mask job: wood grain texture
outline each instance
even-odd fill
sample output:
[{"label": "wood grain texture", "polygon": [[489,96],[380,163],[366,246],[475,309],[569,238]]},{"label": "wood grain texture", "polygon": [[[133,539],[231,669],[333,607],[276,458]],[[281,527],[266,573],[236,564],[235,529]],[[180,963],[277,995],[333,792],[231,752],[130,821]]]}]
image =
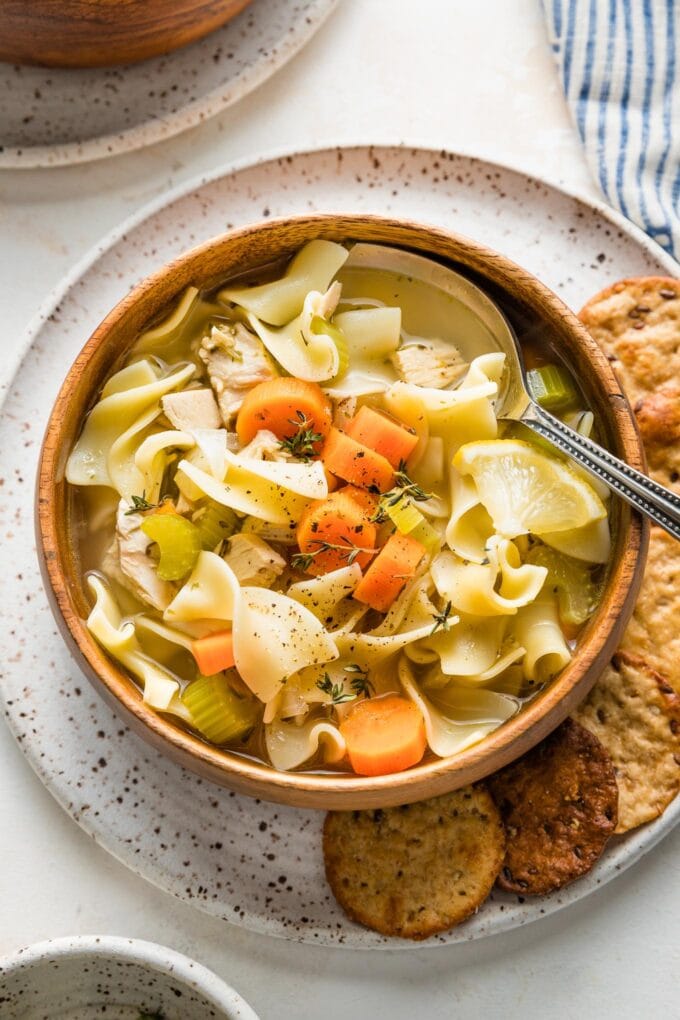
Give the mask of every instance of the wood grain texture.
[{"label": "wood grain texture", "polygon": [[261,798],[308,808],[347,809],[397,805],[435,796],[481,779],[529,750],[559,724],[586,695],[615,650],[633,608],[643,572],[648,531],[646,523],[619,500],[613,500],[613,549],[604,595],[597,611],[585,628],[572,662],[526,709],[479,744],[457,756],[428,762],[398,775],[369,778],[344,775],[287,774],[211,746],[146,707],[135,684],[111,661],[90,636],[84,622],[89,609],[71,536],[70,505],[64,475],[67,456],[104,381],[119,364],[140,332],[190,284],[203,288],[293,253],[311,238],[372,241],[396,245],[445,261],[482,284],[489,294],[502,302],[506,315],[519,330],[536,330],[548,336],[576,373],[610,450],[636,468],[644,468],[643,454],[633,415],[604,355],[577,319],[549,289],[520,267],[474,241],[428,226],[376,217],[319,215],[261,223],[214,239],[182,255],[138,285],[112,311],[94,332],[71,368],[56,401],[46,430],[39,469],[36,526],[41,568],[56,619],[71,650],[100,693],[138,733],[177,762],[220,785]]},{"label": "wood grain texture", "polygon": [[168,52],[195,41],[224,24],[246,7],[250,0],[0,0],[0,59],[14,63],[77,68],[133,63]]}]

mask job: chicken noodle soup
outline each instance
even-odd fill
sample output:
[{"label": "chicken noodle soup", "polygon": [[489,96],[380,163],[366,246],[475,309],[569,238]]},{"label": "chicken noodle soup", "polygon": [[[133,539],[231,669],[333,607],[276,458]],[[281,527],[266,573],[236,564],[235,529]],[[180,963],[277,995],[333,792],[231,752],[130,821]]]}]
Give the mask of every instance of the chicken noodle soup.
[{"label": "chicken noodle soup", "polygon": [[[594,610],[609,549],[607,494],[560,456],[495,416],[504,381],[504,355],[494,352],[488,325],[459,298],[459,276],[435,262],[390,248],[315,240],[259,281],[229,281],[207,294],[190,287],[167,317],[138,337],[123,365],[104,385],[68,461],[82,566],[93,602],[87,625],[98,642],[138,683],[145,703],[214,743],[265,760],[278,770],[332,768],[369,776],[411,768],[426,755],[447,757],[474,745],[510,718],[569,662],[579,630]],[[564,369],[550,357],[531,372],[534,389],[544,404],[587,434],[594,422]]]}]

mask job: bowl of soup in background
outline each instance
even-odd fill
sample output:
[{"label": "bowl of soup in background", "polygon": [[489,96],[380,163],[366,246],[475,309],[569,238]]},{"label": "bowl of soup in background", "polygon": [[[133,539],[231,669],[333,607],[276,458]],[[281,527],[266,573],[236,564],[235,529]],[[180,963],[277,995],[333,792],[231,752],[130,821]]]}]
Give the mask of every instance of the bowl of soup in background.
[{"label": "bowl of soup in background", "polygon": [[340,810],[401,804],[441,794],[484,777],[523,754],[551,732],[585,696],[614,650],[633,608],[643,569],[647,533],[644,521],[622,501],[612,500],[612,552],[600,603],[581,634],[571,662],[522,711],[477,744],[449,758],[428,760],[404,772],[375,777],[315,771],[279,772],[266,764],[209,744],[144,703],[138,686],[98,645],[85,625],[91,602],[85,588],[74,537],[73,508],[65,478],[66,460],[102,387],[143,330],[169,308],[189,285],[205,289],[289,257],[311,239],[385,243],[427,256],[457,269],[483,289],[498,304],[520,338],[546,336],[578,380],[588,407],[593,410],[603,444],[634,467],[643,466],[643,454],[634,419],[607,360],[580,323],[559,298],[524,269],[474,241],[431,226],[371,216],[320,214],[262,223],[220,236],[182,255],[139,284],[109,314],[91,336],[68,373],[52,411],[46,431],[39,468],[36,525],[41,568],[55,618],[75,658],[101,694],[136,732],[177,762],[212,781],[245,794],[297,806]]},{"label": "bowl of soup in background", "polygon": [[0,27],[0,59],[12,63],[77,68],[135,63],[171,51],[195,41],[220,27],[243,10],[251,0],[29,0],[7,0],[2,6],[2,21]]},{"label": "bowl of soup in background", "polygon": [[64,1020],[115,1016],[135,1020],[142,1016],[162,1017],[166,1020],[207,1020],[212,1017],[227,1020],[258,1020],[256,1014],[232,988],[210,970],[174,950],[150,942],[114,936],[80,935],[55,939],[32,945],[0,959],[0,1000],[3,1018],[20,1017],[24,1020],[45,1020],[58,1017]]}]

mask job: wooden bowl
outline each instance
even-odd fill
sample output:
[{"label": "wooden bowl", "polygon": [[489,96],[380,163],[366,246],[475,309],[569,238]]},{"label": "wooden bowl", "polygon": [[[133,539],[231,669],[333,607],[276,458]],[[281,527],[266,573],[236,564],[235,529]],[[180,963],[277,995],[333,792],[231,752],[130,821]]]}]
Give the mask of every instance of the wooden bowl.
[{"label": "wooden bowl", "polygon": [[251,0],[5,0],[0,5],[0,60],[14,63],[76,68],[134,63],[178,48],[201,38],[222,25],[243,10]]},{"label": "wooden bowl", "polygon": [[499,302],[520,335],[529,331],[548,335],[578,376],[608,448],[635,467],[643,467],[643,453],[633,417],[606,358],[576,318],[554,294],[521,267],[477,243],[434,227],[369,216],[314,215],[259,224],[221,236],[184,254],[138,285],[101,323],[76,359],[59,393],[46,430],[38,476],[37,538],[43,575],[55,617],[75,657],[99,691],[133,729],[175,761],[218,784],[261,798],[308,808],[351,809],[406,803],[446,792],[482,778],[521,755],[552,731],[587,693],[615,649],[631,613],[643,571],[647,529],[642,519],[619,500],[613,500],[613,550],[601,605],[586,626],[572,662],[527,708],[477,745],[454,757],[429,761],[405,772],[373,779],[340,774],[286,773],[209,745],[144,705],[137,686],[93,640],[84,623],[89,611],[72,537],[71,505],[64,477],[66,460],[100,388],[145,326],[189,285],[209,288],[223,279],[289,255],[311,238],[370,241],[396,245],[449,262],[477,281]]}]

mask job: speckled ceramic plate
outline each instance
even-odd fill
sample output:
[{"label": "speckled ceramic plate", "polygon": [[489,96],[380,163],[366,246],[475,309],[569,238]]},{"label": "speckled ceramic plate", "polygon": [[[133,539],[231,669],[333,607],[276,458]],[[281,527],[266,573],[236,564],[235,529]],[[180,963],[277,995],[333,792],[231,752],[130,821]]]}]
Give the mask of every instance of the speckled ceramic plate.
[{"label": "speckled ceramic plate", "polygon": [[[526,266],[576,308],[606,283],[627,275],[676,273],[676,263],[612,211],[579,200],[524,174],[462,156],[416,149],[365,147],[286,156],[227,171],[167,197],[110,236],[47,302],[26,342],[26,357],[9,385],[0,455],[3,576],[12,580],[14,596],[4,600],[5,618],[0,644],[6,717],[24,753],[48,789],[84,830],[122,862],[166,891],[228,921],[262,932],[304,941],[352,947],[404,946],[348,922],[325,885],[320,848],[322,815],[254,801],[224,791],[171,764],[129,732],[80,675],[58,635],[43,592],[34,553],[32,499],[36,461],[47,414],[66,370],[95,325],[134,283],[183,250],[226,229],[265,217],[316,211],[380,213],[415,218],[470,235]],[[680,818],[680,799],[660,820],[612,844],[591,874],[558,894],[526,902],[496,892],[472,920],[423,946],[470,940],[530,922],[582,898],[647,852]]]},{"label": "speckled ceramic plate", "polygon": [[338,0],[253,0],[241,15],[200,41],[166,55],[126,67],[74,70],[30,67],[0,63],[0,167],[24,168],[70,164],[100,158],[149,145],[192,127],[242,98],[287,62],[319,28]]}]

